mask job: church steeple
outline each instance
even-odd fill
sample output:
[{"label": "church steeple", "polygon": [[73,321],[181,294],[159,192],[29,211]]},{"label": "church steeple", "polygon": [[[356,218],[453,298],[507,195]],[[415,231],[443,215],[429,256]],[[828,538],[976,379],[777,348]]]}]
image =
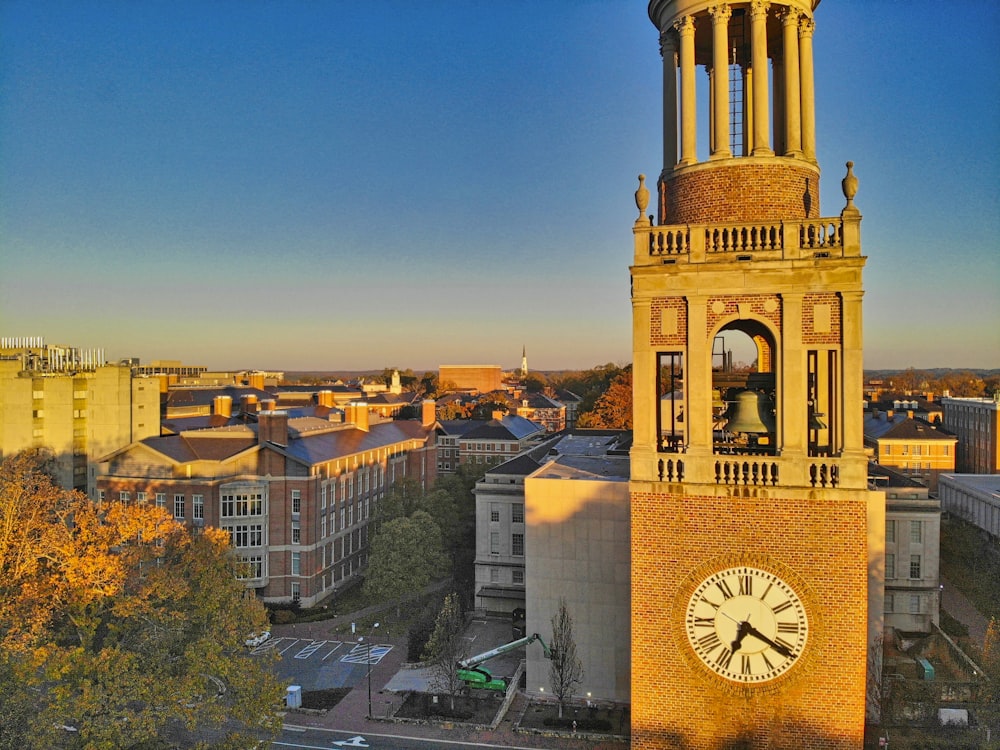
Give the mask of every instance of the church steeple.
[{"label": "church steeple", "polygon": [[528,373],[528,366],[526,354],[526,346],[522,346],[521,376],[522,378],[527,377]]}]

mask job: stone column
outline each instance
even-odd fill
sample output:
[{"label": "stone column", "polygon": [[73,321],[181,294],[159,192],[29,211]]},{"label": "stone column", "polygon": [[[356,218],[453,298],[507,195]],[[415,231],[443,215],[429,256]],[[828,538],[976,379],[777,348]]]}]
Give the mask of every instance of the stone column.
[{"label": "stone column", "polygon": [[687,15],[676,21],[675,27],[679,33],[679,50],[681,77],[681,164],[692,164],[696,162],[696,108],[695,85],[694,17]]},{"label": "stone column", "polygon": [[751,26],[753,96],[754,138],[753,156],[771,156],[773,152],[770,147],[768,105],[769,94],[767,65],[768,61],[766,35],[766,20],[769,3],[764,0],[752,0],[750,9]]},{"label": "stone column", "polygon": [[812,39],[815,27],[814,20],[807,18],[803,18],[798,27],[799,45],[801,122],[803,156],[814,164],[816,161],[816,141],[813,53]]},{"label": "stone column", "polygon": [[664,172],[670,171],[676,166],[678,158],[677,139],[678,133],[677,102],[677,46],[675,37],[670,29],[661,33],[660,38],[660,49],[663,60],[663,120],[664,124],[663,139],[663,166]]},{"label": "stone column", "polygon": [[713,119],[712,123],[713,141],[712,158],[728,158],[732,155],[729,146],[729,123],[728,48],[728,24],[732,11],[728,5],[723,4],[710,7],[709,12],[712,18],[713,32],[713,58],[712,67],[713,71],[712,106]]},{"label": "stone column", "polygon": [[772,136],[772,150],[777,154],[783,154],[785,139],[784,124],[785,120],[784,107],[785,102],[784,95],[784,62],[780,49],[771,51],[770,61],[771,71],[771,90],[773,94],[770,100],[771,106],[771,121],[774,125]]},{"label": "stone column", "polygon": [[783,27],[784,75],[785,155],[798,157],[802,155],[801,135],[800,67],[798,33],[799,11],[788,7],[781,16]]},{"label": "stone column", "polygon": [[748,156],[752,154],[753,146],[753,82],[752,69],[745,62],[742,69],[743,84],[744,88],[743,95],[743,156]]}]

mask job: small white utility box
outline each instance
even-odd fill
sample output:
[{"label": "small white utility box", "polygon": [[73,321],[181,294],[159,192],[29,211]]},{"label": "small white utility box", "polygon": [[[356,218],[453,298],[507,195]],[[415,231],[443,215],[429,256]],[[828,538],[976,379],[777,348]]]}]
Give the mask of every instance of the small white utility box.
[{"label": "small white utility box", "polygon": [[291,685],[286,688],[286,694],[285,699],[287,708],[297,708],[301,707],[302,703],[301,686],[297,685]]}]

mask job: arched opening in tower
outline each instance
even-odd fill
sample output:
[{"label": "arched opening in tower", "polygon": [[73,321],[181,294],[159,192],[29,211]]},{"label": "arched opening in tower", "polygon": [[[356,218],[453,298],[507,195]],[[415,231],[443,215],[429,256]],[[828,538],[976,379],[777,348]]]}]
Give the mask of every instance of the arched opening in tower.
[{"label": "arched opening in tower", "polygon": [[780,400],[776,392],[775,361],[776,343],[770,329],[754,319],[740,319],[728,323],[715,335],[712,354],[712,393],[711,414],[714,452],[722,454],[753,454],[774,455],[776,451],[777,411]]}]

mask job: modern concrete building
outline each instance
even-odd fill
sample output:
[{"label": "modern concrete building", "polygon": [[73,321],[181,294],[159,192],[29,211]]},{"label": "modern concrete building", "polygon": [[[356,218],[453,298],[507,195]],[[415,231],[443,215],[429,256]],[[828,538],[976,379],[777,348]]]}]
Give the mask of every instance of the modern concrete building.
[{"label": "modern concrete building", "polygon": [[[526,609],[526,632],[552,634],[551,620],[563,600],[573,621],[574,638],[585,677],[574,693],[581,700],[629,702],[632,675],[643,681],[650,677],[646,661],[631,656],[630,581],[631,532],[629,486],[629,433],[581,430],[547,443],[535,460],[543,464],[524,478]],[[528,693],[542,697],[551,691],[548,660],[531,649],[527,650],[526,685]],[[482,502],[499,504],[497,488],[483,490]],[[477,487],[477,512],[481,496]]]},{"label": "modern concrete building", "polygon": [[425,401],[422,420],[372,421],[366,403],[348,405],[345,424],[312,417],[291,418],[281,410],[259,412],[256,423],[193,431],[135,442],[105,457],[97,483],[99,500],[156,504],[168,508],[176,519],[192,527],[215,526],[229,531],[235,548],[251,568],[245,584],[269,602],[297,601],[309,607],[356,578],[368,562],[368,525],[385,493],[403,478],[413,479],[428,489],[437,477],[434,403]]},{"label": "modern concrete building", "polygon": [[160,402],[159,383],[155,378],[133,377],[129,366],[107,365],[101,351],[47,345],[42,338],[5,338],[0,343],[0,455],[8,455],[30,448],[48,448],[54,453],[56,479],[61,486],[86,492],[93,497],[96,458],[132,442],[160,434]]},{"label": "modern concrete building", "polygon": [[1000,391],[992,399],[980,398],[943,398],[941,403],[944,410],[943,426],[956,435],[958,440],[956,467],[959,472],[973,474],[993,474],[1000,473]]},{"label": "modern concrete building", "polygon": [[[567,457],[603,458],[617,451],[618,461],[612,465],[620,469],[624,452],[620,447],[630,436],[619,431],[580,430],[552,437],[488,471],[475,487],[476,509],[475,604],[477,610],[490,614],[507,614],[526,605],[525,572],[526,561],[530,558],[528,547],[535,551],[544,549],[544,543],[532,542],[530,537],[535,531],[525,521],[525,480],[546,464]],[[541,504],[547,503],[543,495],[536,495],[533,502]],[[539,624],[544,629],[549,625]]]},{"label": "modern concrete building", "polygon": [[1000,474],[981,474],[955,475],[945,474],[940,477],[939,486],[939,496],[943,510],[976,526],[986,532],[994,542],[1000,541]]},{"label": "modern concrete building", "polygon": [[439,370],[439,384],[453,384],[459,390],[473,390],[484,393],[500,390],[504,387],[502,381],[503,376],[502,369],[499,365],[440,365]]}]

